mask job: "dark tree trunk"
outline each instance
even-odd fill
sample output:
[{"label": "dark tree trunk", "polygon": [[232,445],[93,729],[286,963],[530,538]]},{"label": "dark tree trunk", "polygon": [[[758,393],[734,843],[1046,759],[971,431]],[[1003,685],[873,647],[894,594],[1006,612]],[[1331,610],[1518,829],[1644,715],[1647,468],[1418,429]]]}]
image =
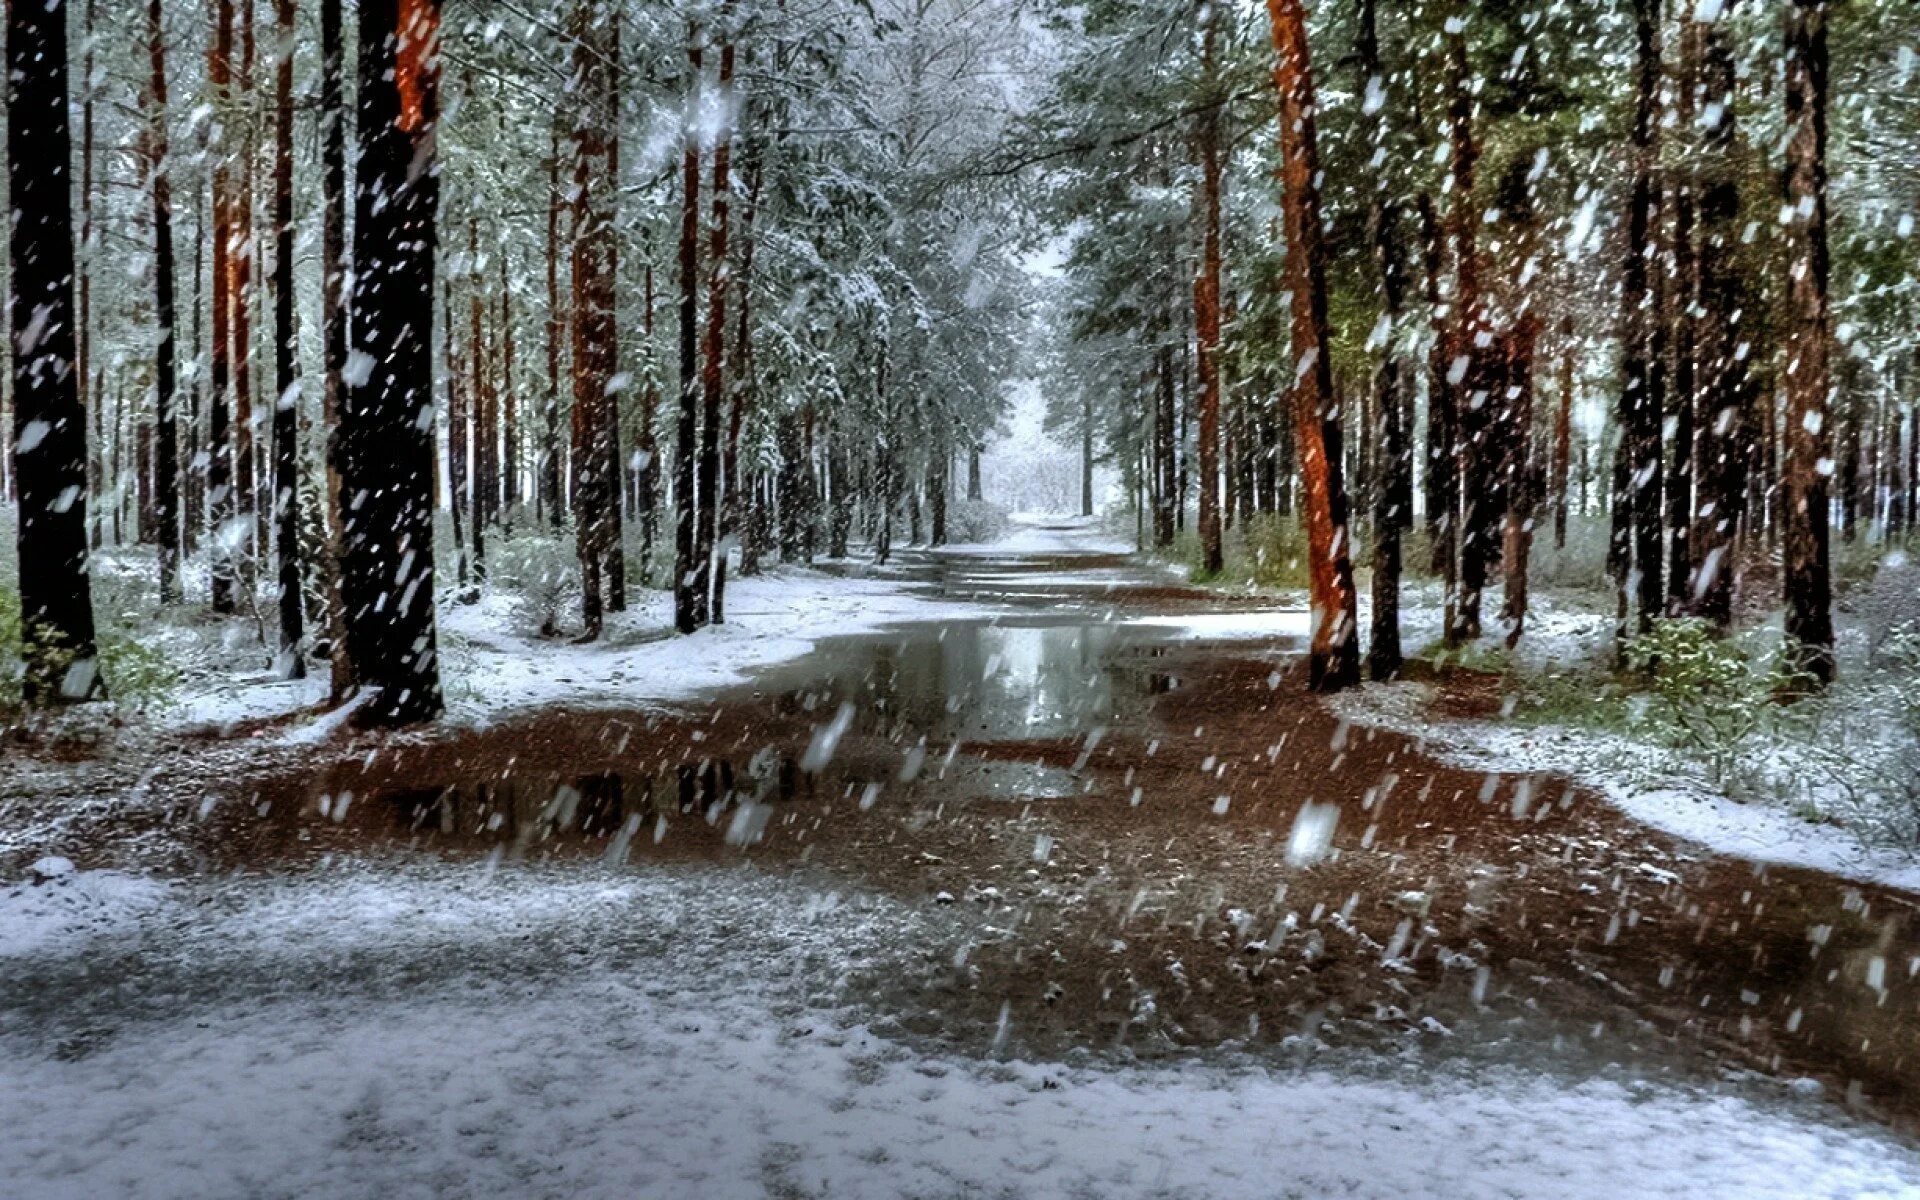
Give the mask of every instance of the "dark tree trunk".
[{"label": "dark tree trunk", "polygon": [[[1382,341],[1371,382],[1378,425],[1378,476],[1374,489],[1372,606],[1368,667],[1371,678],[1382,681],[1396,677],[1403,664],[1399,617],[1403,530],[1410,527],[1412,510],[1411,473],[1406,434],[1406,399],[1397,341],[1405,307],[1406,281],[1399,246],[1399,211],[1390,193],[1389,176],[1381,169],[1370,201],[1369,228],[1382,308]],[[1362,0],[1357,52],[1370,141],[1383,164],[1389,151],[1388,125],[1385,115],[1388,80],[1381,60],[1375,0]]]},{"label": "dark tree trunk", "polygon": [[1827,228],[1827,104],[1829,71],[1825,0],[1793,0],[1787,35],[1787,222],[1790,264],[1787,300],[1790,351],[1786,371],[1786,454],[1782,479],[1783,555],[1787,645],[1791,667],[1808,683],[1824,688],[1834,677],[1834,631],[1831,613],[1827,463],[1830,457],[1829,370],[1829,258]]},{"label": "dark tree trunk", "polygon": [[[1221,385],[1220,363],[1221,315],[1221,167],[1219,106],[1212,93],[1216,88],[1217,6],[1205,2],[1204,47],[1207,99],[1198,116],[1199,183],[1198,214],[1201,225],[1201,255],[1193,292],[1199,385],[1198,456],[1199,497],[1197,517],[1203,572],[1215,576],[1224,569],[1222,538],[1220,448]],[[1276,9],[1276,40],[1279,17]]]},{"label": "dark tree trunk", "polygon": [[616,187],[611,136],[615,113],[610,14],[598,0],[582,0],[576,12],[576,49],[574,69],[581,109],[575,127],[574,233],[571,264],[573,311],[573,416],[574,506],[586,640],[601,636],[608,593],[612,590],[620,497],[616,451],[613,447],[613,387],[617,364],[617,325],[614,304],[614,234],[610,204]]},{"label": "dark tree trunk", "polygon": [[[1670,366],[1665,416],[1671,435],[1666,480],[1665,530],[1667,538],[1666,588],[1668,613],[1677,615],[1687,608],[1694,576],[1691,537],[1694,514],[1694,474],[1695,426],[1699,410],[1699,286],[1697,234],[1698,192],[1691,166],[1667,172],[1670,179],[1672,262],[1665,293],[1666,302],[1655,315],[1668,339],[1666,361]],[[1698,98],[1702,68],[1699,24],[1689,19],[1682,27],[1674,113],[1681,154],[1690,164],[1696,161],[1691,142],[1699,122]]]},{"label": "dark tree trunk", "polygon": [[764,539],[764,514],[756,472],[741,473],[740,446],[746,420],[756,401],[751,315],[752,273],[756,243],[755,231],[762,179],[762,168],[757,147],[749,151],[743,212],[740,219],[739,274],[734,283],[739,295],[731,362],[732,384],[723,468],[727,489],[724,527],[737,538],[741,549],[743,577],[759,574],[759,555]]},{"label": "dark tree trunk", "polygon": [[[699,461],[698,500],[700,511],[696,565],[705,570],[706,614],[711,623],[723,623],[727,552],[720,538],[727,532],[721,523],[721,439],[726,381],[725,332],[731,261],[728,257],[730,182],[731,128],[725,117],[731,103],[735,48],[730,40],[721,45],[717,76],[718,111],[724,115],[716,132],[712,162],[712,221],[709,233],[709,278],[701,381],[702,425]],[[730,478],[725,485],[730,492],[734,485]]]},{"label": "dark tree trunk", "polygon": [[1562,317],[1558,358],[1559,368],[1559,401],[1555,416],[1550,488],[1554,505],[1554,542],[1556,549],[1565,548],[1567,532],[1572,451],[1572,414],[1574,403],[1575,342],[1573,317],[1569,314]]},{"label": "dark tree trunk", "polygon": [[356,165],[351,359],[365,368],[350,368],[341,425],[342,492],[354,500],[347,512],[343,579],[349,651],[359,683],[373,692],[357,716],[370,724],[399,724],[433,718],[443,710],[438,666],[434,597],[434,454],[432,426],[432,355],[438,178],[433,162],[438,105],[440,0],[360,0],[358,111],[360,150]]},{"label": "dark tree trunk", "polygon": [[82,13],[81,131],[79,200],[80,208],[80,236],[76,254],[77,294],[74,365],[81,406],[93,422],[94,435],[90,440],[88,493],[93,502],[92,513],[91,546],[101,548],[110,484],[108,480],[105,391],[95,373],[92,349],[92,283],[96,238],[94,217],[95,195],[95,65],[94,44],[97,25],[95,0],[86,0]]},{"label": "dark tree trunk", "polygon": [[1170,341],[1162,340],[1155,353],[1155,370],[1154,443],[1156,466],[1154,529],[1154,546],[1164,551],[1172,546],[1175,539],[1178,509],[1180,502],[1176,477],[1176,391],[1173,349]]},{"label": "dark tree trunk", "polygon": [[25,701],[31,705],[105,698],[105,681],[99,673],[88,562],[87,487],[87,417],[81,403],[75,368],[74,276],[66,7],[64,0],[7,4],[8,158],[12,223],[10,242],[10,308],[14,410],[13,466],[20,500],[17,540]]},{"label": "dark tree trunk", "polygon": [[1692,611],[1724,630],[1731,624],[1735,542],[1746,501],[1748,457],[1742,445],[1746,384],[1745,366],[1737,351],[1736,315],[1742,304],[1742,290],[1733,263],[1739,238],[1740,202],[1734,108],[1737,69],[1727,25],[1734,5],[1731,1],[1700,33],[1705,112],[1713,115],[1705,133],[1699,200],[1695,290],[1700,311],[1692,354],[1697,360],[1693,459],[1698,497],[1690,538],[1690,603]]},{"label": "dark tree trunk", "polygon": [[159,585],[162,605],[180,602],[181,525],[177,428],[177,310],[174,274],[173,206],[169,168],[168,86],[165,65],[165,35],[161,0],[148,0],[147,33],[151,72],[149,90],[149,175],[155,238],[155,318],[156,322],[154,439],[153,444],[153,511],[159,554]]},{"label": "dark tree trunk", "polygon": [[454,297],[452,279],[443,283],[442,326],[442,353],[446,374],[446,393],[448,437],[446,475],[457,584],[462,591],[463,602],[470,575],[465,528],[468,509],[470,434],[467,398],[471,380],[458,355],[453,322]]},{"label": "dark tree trunk", "polygon": [[1658,321],[1650,272],[1650,251],[1654,243],[1657,202],[1653,175],[1656,165],[1660,67],[1659,43],[1660,0],[1634,0],[1637,67],[1628,234],[1622,284],[1623,368],[1624,382],[1619,423],[1629,469],[1626,496],[1629,557],[1617,579],[1623,592],[1622,611],[1635,615],[1638,630],[1644,631],[1662,610],[1665,593],[1662,583],[1664,541],[1663,478],[1661,427],[1664,415],[1656,374],[1655,337]]},{"label": "dark tree trunk", "polygon": [[297,438],[298,418],[295,385],[293,177],[293,59],[295,39],[293,0],[275,0],[277,31],[274,233],[275,241],[274,314],[276,392],[273,421],[275,537],[279,594],[278,608],[283,678],[305,678],[304,592],[299,544],[299,458]]},{"label": "dark tree trunk", "polygon": [[[660,467],[655,425],[661,396],[657,376],[650,372],[641,394],[641,410],[637,417],[636,451],[640,459],[634,483],[636,505],[641,525],[643,561],[651,568],[658,531],[660,495]],[[653,362],[656,302],[654,267],[650,262],[644,269],[642,328],[647,361]]]},{"label": "dark tree trunk", "polygon": [[240,0],[241,67],[238,74],[241,138],[234,204],[234,239],[228,266],[233,274],[230,314],[232,326],[235,493],[238,514],[230,532],[238,536],[242,547],[240,563],[241,589],[251,612],[256,604],[261,555],[266,543],[265,507],[261,504],[253,368],[255,265],[258,256],[254,221],[255,173],[258,157],[256,125],[253,114],[256,66],[254,0]]},{"label": "dark tree trunk", "polygon": [[1083,391],[1080,419],[1081,429],[1081,516],[1092,517],[1094,510],[1093,484],[1094,470],[1094,418],[1091,391]]},{"label": "dark tree trunk", "polygon": [[567,510],[560,413],[562,343],[568,329],[562,314],[559,281],[559,252],[562,199],[560,184],[560,143],[559,122],[556,116],[549,160],[549,184],[546,228],[547,352],[547,381],[542,413],[543,425],[540,492],[550,525],[556,530],[563,528]]},{"label": "dark tree trunk", "polygon": [[679,241],[678,378],[679,398],[676,427],[675,492],[676,550],[674,573],[675,625],[681,633],[690,633],[707,623],[706,575],[699,560],[698,515],[696,502],[698,425],[700,400],[698,304],[699,274],[699,197],[700,165],[697,120],[702,54],[698,29],[690,25],[682,157],[681,222]]},{"label": "dark tree trunk", "polygon": [[479,256],[477,220],[469,217],[465,277],[468,294],[469,335],[464,361],[471,433],[471,500],[467,510],[472,574],[476,582],[484,582],[487,576],[486,526],[492,515],[491,488],[492,427],[485,333],[485,306]]},{"label": "dark tree trunk", "polygon": [[[223,615],[237,612],[233,526],[238,512],[235,490],[232,371],[232,290],[235,229],[232,169],[225,131],[209,149],[214,157],[212,172],[213,229],[211,271],[212,344],[211,349],[206,488],[213,545],[210,574],[212,611]],[[209,52],[209,80],[216,111],[230,108],[234,17],[233,0],[216,0],[214,37]]]},{"label": "dark tree trunk", "polygon": [[510,260],[503,252],[499,314],[500,334],[502,342],[501,373],[502,404],[501,409],[501,481],[504,523],[510,529],[521,499],[520,446],[520,418],[517,388]]},{"label": "dark tree trunk", "polygon": [[1267,0],[1277,60],[1275,80],[1280,102],[1280,129],[1287,282],[1291,295],[1291,345],[1296,368],[1293,399],[1309,548],[1313,616],[1310,652],[1310,686],[1317,691],[1334,691],[1359,683],[1360,676],[1357,630],[1357,603],[1349,554],[1348,502],[1342,472],[1341,414],[1332,383],[1331,342],[1328,334],[1326,266],[1322,250],[1314,91],[1302,0]]},{"label": "dark tree trunk", "polygon": [[1456,451],[1456,390],[1452,378],[1453,364],[1459,352],[1459,323],[1449,318],[1441,286],[1445,257],[1445,243],[1442,228],[1430,196],[1422,192],[1417,203],[1423,250],[1423,284],[1433,334],[1428,363],[1428,411],[1427,428],[1426,517],[1430,546],[1430,570],[1442,580],[1445,606],[1444,629],[1452,630],[1457,605],[1459,497],[1458,461]]},{"label": "dark tree trunk", "polygon": [[625,612],[628,606],[621,479],[625,470],[622,440],[620,369],[618,341],[619,319],[618,291],[620,242],[616,233],[620,220],[620,115],[624,82],[622,67],[622,9],[616,4],[608,10],[605,34],[610,86],[606,109],[606,173],[609,188],[604,210],[609,229],[603,301],[612,330],[607,354],[612,375],[602,411],[602,447],[611,502],[608,511],[609,528],[604,535],[607,608],[610,612]]},{"label": "dark tree trunk", "polygon": [[981,471],[981,460],[982,448],[977,442],[968,447],[968,501],[984,501]]},{"label": "dark tree trunk", "polygon": [[335,705],[343,702],[356,685],[351,654],[347,651],[345,608],[342,578],[344,559],[344,521],[338,443],[338,434],[344,403],[344,376],[348,348],[346,230],[346,120],[344,94],[344,32],[340,0],[321,0],[322,56],[321,99],[323,184],[322,299],[323,343],[323,419],[326,441],[326,495],[328,538],[325,564],[331,699]]},{"label": "dark tree trunk", "polygon": [[1482,287],[1477,230],[1484,216],[1474,196],[1478,150],[1473,131],[1473,104],[1468,88],[1465,36],[1457,32],[1448,35],[1448,119],[1452,152],[1453,207],[1451,217],[1456,273],[1453,352],[1448,364],[1448,381],[1453,392],[1453,453],[1459,497],[1457,533],[1457,598],[1446,637],[1455,646],[1478,637],[1482,630],[1482,599],[1495,551],[1495,532],[1502,506],[1493,466],[1502,457],[1493,445],[1504,397],[1494,381],[1492,334]]}]

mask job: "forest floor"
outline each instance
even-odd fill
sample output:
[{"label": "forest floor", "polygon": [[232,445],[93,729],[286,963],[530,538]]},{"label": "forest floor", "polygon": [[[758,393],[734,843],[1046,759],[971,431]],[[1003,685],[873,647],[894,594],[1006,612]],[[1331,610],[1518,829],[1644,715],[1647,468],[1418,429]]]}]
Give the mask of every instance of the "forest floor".
[{"label": "forest floor", "polygon": [[[1509,771],[1450,763],[1435,739],[1355,724],[1304,692],[1297,662],[1306,616],[1296,607],[1175,587],[1075,521],[1024,525],[1007,544],[785,576],[733,594],[729,630],[656,641],[646,608],[609,649],[534,642],[493,595],[448,621],[474,688],[443,727],[379,738],[298,713],[19,731],[0,766],[0,880],[0,977],[0,1176],[24,1196],[568,1195],[865,1196],[1896,1196],[1920,1190],[1920,932],[1913,893],[1726,853],[1668,834],[1528,758]],[[1497,683],[1462,675],[1429,700],[1440,719],[1475,720],[1500,705]]]}]

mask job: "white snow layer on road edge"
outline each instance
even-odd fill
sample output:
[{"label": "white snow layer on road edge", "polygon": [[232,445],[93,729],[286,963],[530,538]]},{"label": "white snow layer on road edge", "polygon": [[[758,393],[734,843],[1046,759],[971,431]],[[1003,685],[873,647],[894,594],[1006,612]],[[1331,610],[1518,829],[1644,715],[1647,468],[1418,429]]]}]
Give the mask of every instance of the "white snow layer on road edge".
[{"label": "white snow layer on road edge", "polygon": [[168,892],[166,883],[112,871],[71,872],[13,884],[0,883],[0,961],[130,927],[162,904]]},{"label": "white snow layer on road edge", "polygon": [[1266,1070],[1048,1068],[923,1056],[863,1032],[771,1012],[754,1001],[708,1002],[653,980],[603,978],[518,1002],[480,993],[342,1009],[303,999],[257,1014],[209,1017],[123,1038],[78,1061],[7,1061],[0,1069],[0,1178],[33,1198],[338,1196],[719,1197],[1203,1196],[1218,1200],[1335,1195],[1347,1197],[1855,1197],[1915,1195],[1920,1161],[1889,1135],[1839,1121],[1807,1102],[1768,1109],[1736,1097],[1594,1080],[1571,1086],[1509,1073],[1402,1083]]},{"label": "white snow layer on road edge", "polygon": [[1512,726],[1483,721],[1439,720],[1425,716],[1433,688],[1423,683],[1375,684],[1327,698],[1337,715],[1353,723],[1391,729],[1421,740],[1427,753],[1468,769],[1513,773],[1541,772],[1564,775],[1600,793],[1633,819],[1722,855],[1759,863],[1815,869],[1856,881],[1920,892],[1920,859],[1910,852],[1867,846],[1844,829],[1807,822],[1779,810],[1736,802],[1714,792],[1671,755],[1640,741],[1608,733],[1553,726]]},{"label": "white snow layer on road edge", "polygon": [[[991,1063],[892,1043],[796,996],[902,936],[913,945],[915,912],[879,898],[829,893],[735,869],[593,874],[443,868],[219,882],[163,897],[140,934],[147,961],[193,972],[227,1000],[182,1011],[177,999],[123,1024],[88,1015],[86,1054],[58,1053],[18,1032],[0,1042],[0,1171],[10,1196],[163,1198],[352,1196],[681,1197],[1163,1197],[1264,1200],[1280,1197],[1851,1197],[1920,1195],[1920,1156],[1893,1137],[1810,1100],[1591,1079],[1572,1083],[1510,1070],[1474,1073],[1402,1064],[1403,1079],[1269,1069],[1249,1059],[1152,1068]],[[438,983],[401,989],[305,986],[289,960],[350,964],[374,950]],[[547,946],[558,973],[526,978],[513,963],[489,978],[470,964]],[[625,967],[600,966],[577,951],[639,933]],[[239,975],[283,980],[256,992],[219,992]],[[84,936],[57,949],[90,957]]]},{"label": "white snow layer on road edge", "polygon": [[644,592],[642,609],[611,617],[604,640],[587,646],[528,637],[517,628],[512,598],[494,593],[478,604],[444,611],[441,626],[452,635],[444,667],[450,720],[481,723],[513,709],[552,704],[639,704],[653,700],[679,700],[741,681],[751,671],[805,655],[823,637],[874,632],[893,622],[979,619],[995,611],[987,606],[927,599],[894,581],[827,576],[807,570],[787,569],[728,583],[725,622],[684,637],[672,634],[672,595]]}]

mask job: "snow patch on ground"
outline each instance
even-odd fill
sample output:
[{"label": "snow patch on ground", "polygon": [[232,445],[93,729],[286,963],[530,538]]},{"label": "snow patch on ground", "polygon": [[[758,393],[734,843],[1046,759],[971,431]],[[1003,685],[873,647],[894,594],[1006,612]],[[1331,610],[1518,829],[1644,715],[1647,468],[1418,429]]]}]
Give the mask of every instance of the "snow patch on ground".
[{"label": "snow patch on ground", "polygon": [[73,871],[69,863],[65,872],[14,883],[0,883],[0,961],[82,942],[96,935],[125,930],[162,905],[168,894],[167,884],[114,871]]},{"label": "snow patch on ground", "polygon": [[1311,617],[1307,611],[1295,609],[1237,612],[1211,612],[1146,616],[1127,619],[1125,626],[1171,631],[1172,636],[1204,640],[1235,640],[1290,639],[1304,641],[1310,634]]},{"label": "snow patch on ground", "polygon": [[[924,912],[879,898],[826,892],[743,868],[589,873],[506,867],[395,870],[187,885],[156,902],[137,929],[98,929],[19,964],[82,994],[76,1005],[40,1001],[37,989],[0,994],[43,1010],[0,1025],[0,1180],[33,1198],[383,1196],[746,1197],[1199,1196],[1227,1200],[1282,1197],[1843,1197],[1911,1195],[1920,1184],[1920,1156],[1896,1139],[1811,1100],[1729,1085],[1725,1090],[1386,1065],[1389,1074],[1279,1068],[1249,1056],[1168,1067],[1000,1062],[914,1048],[876,1033],[876,1022],[829,999],[848,963],[913,952]],[[113,990],[89,986],[103,962],[145,964]]]},{"label": "snow patch on ground", "polygon": [[1421,740],[1426,752],[1468,769],[1507,773],[1541,772],[1565,775],[1598,792],[1635,820],[1723,855],[1754,862],[1819,870],[1849,879],[1920,892],[1920,860],[1906,851],[1868,846],[1841,828],[1810,823],[1781,810],[1736,802],[1718,793],[1677,755],[1639,739],[1611,733],[1554,726],[1505,725],[1488,721],[1435,719],[1427,714],[1435,689],[1427,683],[1375,684],[1327,698],[1336,713],[1353,723],[1390,729]]},{"label": "snow patch on ground", "polygon": [[1015,525],[1006,537],[987,543],[954,543],[940,548],[939,553],[950,555],[1076,555],[1095,556],[1132,554],[1134,547],[1131,541],[1113,537],[1103,532],[1099,518],[1088,517],[1061,517],[1016,512],[1012,517]]},{"label": "snow patch on ground", "polygon": [[1912,1154],[1882,1135],[1761,1109],[1741,1099],[1593,1081],[1571,1088],[1514,1076],[1411,1083],[1366,1082],[1319,1073],[1106,1070],[970,1063],[914,1054],[866,1033],[779,1019],[758,1005],[652,992],[644,981],[605,978],[502,1010],[487,994],[342,1015],[300,1011],[213,1019],[202,1028],[142,1036],[76,1063],[49,1061],[0,1067],[8,1138],[0,1153],[8,1178],[37,1197],[247,1197],[379,1195],[926,1197],[1197,1195],[1229,1200],[1295,1195],[1365,1197],[1850,1197],[1910,1195],[1920,1176]]},{"label": "snow patch on ground", "polygon": [[529,636],[513,597],[493,592],[476,604],[443,609],[443,678],[451,721],[481,724],[514,710],[547,705],[639,705],[658,700],[678,700],[739,682],[754,670],[802,656],[823,637],[874,632],[896,622],[976,619],[998,610],[989,606],[932,599],[905,588],[899,581],[833,576],[800,568],[783,568],[758,576],[728,582],[724,623],[685,637],[673,632],[671,594],[642,591],[632,611],[610,615],[603,640],[586,646]]}]

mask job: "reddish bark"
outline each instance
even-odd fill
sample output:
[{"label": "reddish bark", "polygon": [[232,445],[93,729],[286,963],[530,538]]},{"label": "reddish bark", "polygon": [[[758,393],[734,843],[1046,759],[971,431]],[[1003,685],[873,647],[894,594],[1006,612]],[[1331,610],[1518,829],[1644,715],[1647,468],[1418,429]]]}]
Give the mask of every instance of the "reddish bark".
[{"label": "reddish bark", "polygon": [[1349,553],[1348,504],[1342,472],[1342,435],[1338,402],[1333,390],[1327,315],[1327,288],[1319,209],[1319,170],[1314,120],[1314,90],[1302,0],[1267,0],[1277,62],[1274,79],[1279,93],[1283,200],[1288,285],[1291,293],[1291,343],[1296,366],[1292,402],[1303,493],[1303,514],[1308,536],[1313,623],[1310,651],[1310,686],[1317,691],[1333,691],[1359,683],[1360,669],[1356,630],[1357,602]]},{"label": "reddish bark", "polygon": [[1827,102],[1829,71],[1825,0],[1794,0],[1787,29],[1788,235],[1790,258],[1787,305],[1790,334],[1786,372],[1786,449],[1782,482],[1783,557],[1787,645],[1792,667],[1805,681],[1819,687],[1831,682],[1835,670],[1829,557],[1830,389],[1829,253],[1827,231]]}]

